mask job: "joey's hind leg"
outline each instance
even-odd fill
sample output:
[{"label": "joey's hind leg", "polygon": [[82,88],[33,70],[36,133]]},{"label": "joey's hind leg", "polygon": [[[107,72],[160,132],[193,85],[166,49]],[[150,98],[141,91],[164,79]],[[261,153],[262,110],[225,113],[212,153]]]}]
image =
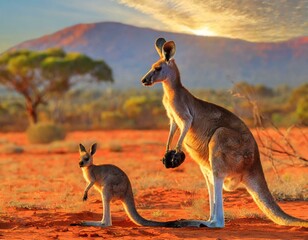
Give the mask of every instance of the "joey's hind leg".
[{"label": "joey's hind leg", "polygon": [[112,197],[111,193],[111,189],[110,189],[107,187],[106,187],[102,190],[102,194],[103,212],[103,216],[101,222],[104,226],[112,226],[111,211],[110,206],[110,202]]},{"label": "joey's hind leg", "polygon": [[76,225],[86,226],[90,226],[105,227],[112,226],[111,214],[110,205],[110,201],[112,197],[110,190],[109,192],[107,187],[102,190],[102,196],[103,212],[103,216],[101,221],[84,221]]}]

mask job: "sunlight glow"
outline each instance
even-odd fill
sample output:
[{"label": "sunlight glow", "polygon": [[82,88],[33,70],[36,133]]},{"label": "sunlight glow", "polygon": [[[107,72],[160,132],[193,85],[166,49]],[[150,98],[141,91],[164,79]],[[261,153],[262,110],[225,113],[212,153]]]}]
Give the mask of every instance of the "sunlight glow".
[{"label": "sunlight glow", "polygon": [[192,33],[199,36],[213,36],[217,35],[216,33],[210,30],[206,27],[203,27],[203,28],[191,30]]}]

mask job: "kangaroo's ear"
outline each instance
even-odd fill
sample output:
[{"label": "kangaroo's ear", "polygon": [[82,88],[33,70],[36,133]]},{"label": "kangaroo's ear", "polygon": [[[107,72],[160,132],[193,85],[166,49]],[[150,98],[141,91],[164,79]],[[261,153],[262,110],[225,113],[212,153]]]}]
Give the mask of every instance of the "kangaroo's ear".
[{"label": "kangaroo's ear", "polygon": [[97,143],[95,143],[91,146],[90,150],[90,154],[93,155],[95,154],[97,147]]},{"label": "kangaroo's ear", "polygon": [[165,43],[164,42],[163,49],[163,56],[166,61],[168,61],[172,58],[174,57],[176,51],[176,47],[174,41],[169,41]]},{"label": "kangaroo's ear", "polygon": [[86,152],[86,151],[85,147],[81,144],[79,144],[79,152],[81,153],[82,152]]},{"label": "kangaroo's ear", "polygon": [[163,38],[158,38],[155,43],[155,47],[160,57],[163,57],[162,50],[163,46],[166,42],[167,41]]}]

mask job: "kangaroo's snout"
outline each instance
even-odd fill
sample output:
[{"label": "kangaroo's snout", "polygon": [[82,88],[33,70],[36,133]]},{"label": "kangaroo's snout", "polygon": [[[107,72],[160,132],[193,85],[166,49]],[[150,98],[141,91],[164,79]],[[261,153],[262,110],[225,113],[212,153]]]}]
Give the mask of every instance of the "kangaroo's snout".
[{"label": "kangaroo's snout", "polygon": [[149,86],[153,85],[153,81],[151,76],[146,75],[146,76],[143,77],[141,81],[141,83],[145,86]]},{"label": "kangaroo's snout", "polygon": [[153,85],[154,81],[153,80],[153,70],[150,70],[149,72],[142,77],[141,82],[144,86],[149,86]]},{"label": "kangaroo's snout", "polygon": [[147,80],[145,79],[147,78],[144,78],[141,80],[142,84],[145,84]]},{"label": "kangaroo's snout", "polygon": [[80,161],[79,164],[80,167],[83,167],[84,164],[83,161]]}]

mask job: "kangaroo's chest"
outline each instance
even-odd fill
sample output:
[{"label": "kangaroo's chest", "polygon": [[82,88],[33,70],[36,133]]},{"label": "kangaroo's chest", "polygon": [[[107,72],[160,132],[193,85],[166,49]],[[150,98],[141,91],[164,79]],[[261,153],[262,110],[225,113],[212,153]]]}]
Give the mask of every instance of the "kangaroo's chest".
[{"label": "kangaroo's chest", "polygon": [[104,184],[102,180],[101,182],[101,179],[97,177],[93,171],[93,169],[86,169],[88,170],[83,170],[83,176],[87,183],[94,182],[96,183],[94,185],[95,187],[100,189]]},{"label": "kangaroo's chest", "polygon": [[89,171],[83,171],[83,176],[87,183],[91,182],[91,175]]},{"label": "kangaroo's chest", "polygon": [[163,104],[166,110],[167,115],[169,119],[175,122],[176,124],[180,129],[183,128],[185,122],[185,118],[184,116],[187,111],[187,106],[179,103],[174,99],[169,99],[169,98],[165,96],[163,99]]},{"label": "kangaroo's chest", "polygon": [[163,98],[163,104],[166,110],[167,114],[170,119],[176,123],[180,130],[182,130],[188,115],[192,118],[191,125],[184,139],[184,145],[186,149],[195,160],[199,159],[203,159],[203,160],[208,158],[208,142],[210,138],[210,133],[207,128],[204,119],[194,119],[194,116],[191,115],[188,104],[184,101],[177,105],[172,101],[166,97]]}]

